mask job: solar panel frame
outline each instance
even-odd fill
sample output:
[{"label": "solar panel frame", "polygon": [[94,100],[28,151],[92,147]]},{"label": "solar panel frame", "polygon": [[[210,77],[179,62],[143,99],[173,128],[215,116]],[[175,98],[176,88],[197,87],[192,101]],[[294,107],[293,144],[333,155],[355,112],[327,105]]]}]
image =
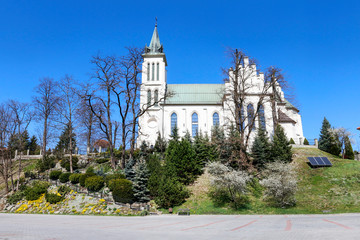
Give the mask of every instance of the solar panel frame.
[{"label": "solar panel frame", "polygon": [[332,166],[332,164],[328,158],[326,157],[321,157],[321,158],[326,165],[327,166]]}]

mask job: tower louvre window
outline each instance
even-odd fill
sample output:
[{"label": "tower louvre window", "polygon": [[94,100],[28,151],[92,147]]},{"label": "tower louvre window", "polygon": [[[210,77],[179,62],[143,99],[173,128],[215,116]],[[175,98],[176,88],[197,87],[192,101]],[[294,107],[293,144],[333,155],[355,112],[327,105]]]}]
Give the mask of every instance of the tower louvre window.
[{"label": "tower louvre window", "polygon": [[147,93],[147,105],[150,106],[151,104],[151,90],[148,90]]},{"label": "tower louvre window", "polygon": [[158,106],[158,90],[155,90],[154,95],[154,105],[157,106]]},{"label": "tower louvre window", "polygon": [[198,133],[198,115],[197,113],[193,113],[192,116],[192,137],[195,137]]},{"label": "tower louvre window", "polygon": [[147,66],[147,79],[149,82],[150,78],[150,63],[148,63]]},{"label": "tower louvre window", "polygon": [[152,63],[152,81],[154,81],[154,75],[155,69],[155,65],[156,64]]},{"label": "tower louvre window", "polygon": [[157,63],[157,76],[156,80],[159,80],[159,63]]}]

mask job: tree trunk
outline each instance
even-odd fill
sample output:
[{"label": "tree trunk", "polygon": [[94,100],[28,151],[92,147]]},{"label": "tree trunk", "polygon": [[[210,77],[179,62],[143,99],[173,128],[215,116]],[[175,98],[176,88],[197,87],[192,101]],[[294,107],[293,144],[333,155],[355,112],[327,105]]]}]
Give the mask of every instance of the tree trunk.
[{"label": "tree trunk", "polygon": [[43,162],[46,155],[46,149],[47,145],[46,147],[47,141],[47,119],[48,121],[47,116],[45,116],[44,121],[43,139]]},{"label": "tree trunk", "polygon": [[69,141],[70,155],[69,159],[70,165],[70,172],[73,173],[73,169],[72,154],[72,148],[73,150],[72,143],[72,125],[71,125],[72,123],[70,122],[69,134],[70,136],[69,135],[70,139]]}]

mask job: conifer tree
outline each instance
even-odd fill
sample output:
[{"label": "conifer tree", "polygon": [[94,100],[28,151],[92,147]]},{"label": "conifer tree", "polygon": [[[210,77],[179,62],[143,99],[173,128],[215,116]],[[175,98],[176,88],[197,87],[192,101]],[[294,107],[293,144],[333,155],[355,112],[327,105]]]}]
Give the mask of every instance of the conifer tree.
[{"label": "conifer tree", "polygon": [[295,142],[292,137],[289,142],[291,144],[295,144]]},{"label": "conifer tree", "polygon": [[150,174],[148,182],[148,187],[150,191],[150,195],[153,197],[157,197],[158,195],[158,191],[160,183],[160,180],[158,179],[161,179],[163,175],[163,169],[160,158],[158,155],[159,154],[151,154],[153,155],[149,155],[149,157],[147,160],[147,164],[146,164]]},{"label": "conifer tree", "polygon": [[279,125],[277,125],[274,133],[273,140],[271,146],[271,151],[272,159],[284,162],[288,162],[288,163],[292,161],[292,155],[291,148],[292,148],[286,136],[283,128]]},{"label": "conifer tree", "polygon": [[349,159],[354,159],[354,152],[352,147],[351,142],[348,136],[346,136],[345,139],[345,149],[344,158]]},{"label": "conifer tree", "polygon": [[266,163],[272,162],[271,145],[267,136],[266,133],[263,128],[258,128],[258,131],[252,147],[252,152],[251,156],[253,157],[253,163],[252,161],[253,166],[259,170],[263,169],[264,168]]},{"label": "conifer tree", "polygon": [[309,145],[309,141],[305,138],[303,144],[305,145]]},{"label": "conifer tree", "polygon": [[338,136],[332,131],[331,126],[328,120],[324,117],[324,118],[321,129],[319,140],[319,144],[318,148],[321,150],[335,155],[339,155],[341,151],[341,147],[338,138]]},{"label": "conifer tree", "polygon": [[124,171],[126,178],[127,179],[131,181],[135,181],[134,180],[136,174],[134,169],[135,163],[136,165],[136,160],[134,158],[130,158],[126,163]]},{"label": "conifer tree", "polygon": [[150,201],[149,194],[150,196],[150,192],[147,187],[149,175],[149,172],[147,168],[145,163],[141,162],[137,165],[135,172],[136,172],[134,179],[134,183],[133,186],[134,196],[137,202],[145,203],[149,201]]},{"label": "conifer tree", "polygon": [[[69,149],[70,142],[69,131],[70,133],[70,128],[72,128],[73,127],[69,125],[71,124],[67,124],[65,127],[65,128],[59,138],[59,143],[58,141],[56,148],[55,146],[55,151],[56,151],[62,154],[64,150],[69,150],[73,151],[75,149],[76,145],[76,136],[74,132],[72,135],[72,145],[73,149]],[[73,130],[72,131],[73,133]]]},{"label": "conifer tree", "polygon": [[161,135],[159,131],[157,139],[155,143],[154,150],[155,148],[155,152],[162,153],[164,153],[166,149],[166,145],[167,145],[166,141]]},{"label": "conifer tree", "polygon": [[201,132],[200,131],[200,135],[195,136],[194,141],[193,147],[194,147],[197,165],[199,166],[199,171],[198,175],[202,174],[202,169],[205,165],[206,163],[216,161],[218,157],[218,155],[216,149],[214,145],[210,144],[210,141],[207,135],[203,136]]}]

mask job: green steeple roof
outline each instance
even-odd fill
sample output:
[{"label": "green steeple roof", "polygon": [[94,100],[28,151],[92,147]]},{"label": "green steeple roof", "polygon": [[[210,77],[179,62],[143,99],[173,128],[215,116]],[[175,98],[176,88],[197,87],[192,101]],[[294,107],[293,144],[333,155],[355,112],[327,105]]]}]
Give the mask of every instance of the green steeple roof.
[{"label": "green steeple roof", "polygon": [[163,53],[163,47],[160,42],[159,36],[157,28],[157,24],[156,22],[155,27],[149,47],[146,47],[146,53],[148,54],[152,54]]}]

